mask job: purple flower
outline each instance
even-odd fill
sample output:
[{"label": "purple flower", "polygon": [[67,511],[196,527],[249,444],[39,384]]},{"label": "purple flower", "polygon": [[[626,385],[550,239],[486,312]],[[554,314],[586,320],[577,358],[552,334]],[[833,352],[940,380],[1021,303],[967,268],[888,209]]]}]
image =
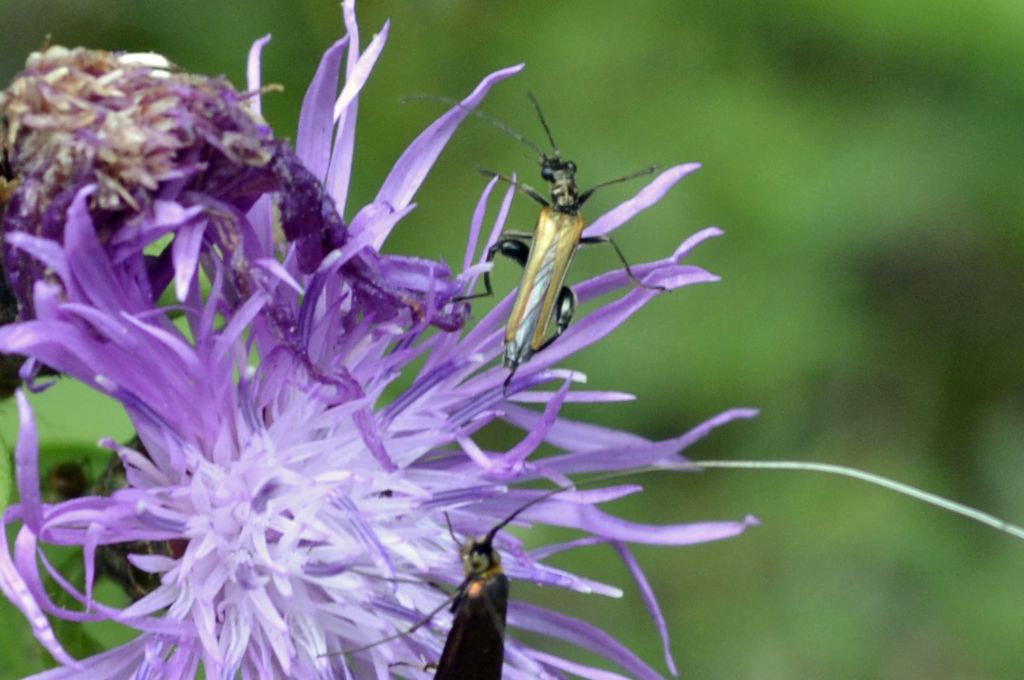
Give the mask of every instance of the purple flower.
[{"label": "purple flower", "polygon": [[[89,218],[95,237],[66,251],[69,257],[92,257],[86,246],[104,250],[114,275],[129,282],[123,303],[133,312],[149,309],[171,282],[183,302],[201,263],[212,277],[215,265],[223,270],[222,302],[233,309],[261,287],[262,270],[275,255],[274,224],[269,215],[273,198],[280,215],[280,229],[299,274],[313,273],[327,253],[347,245],[358,253],[349,257],[345,272],[355,284],[355,305],[370,307],[377,316],[409,309],[422,316],[426,303],[421,292],[381,276],[382,255],[348,242],[348,231],[333,200],[344,194],[324,192],[324,172],[314,176],[312,156],[325,161],[327,155],[308,148],[312,129],[300,134],[302,160],[287,142],[276,139],[259,115],[258,97],[236,92],[225,80],[182,73],[158,55],[117,55],[101,51],[53,47],[29,57],[24,71],[0,95],[0,156],[3,160],[0,217],[4,240],[4,269],[24,319],[33,317],[33,287],[38,280],[60,283],[63,299],[84,300],[81,283],[60,270],[59,248],[69,246],[67,214],[77,198],[76,210]],[[458,307],[429,320],[449,330],[461,326],[466,309]],[[347,183],[348,162],[336,154],[333,183]],[[423,266],[440,280],[434,295],[444,296],[440,281],[450,277],[444,268]],[[12,307],[0,300],[0,322],[9,321],[1,311]]]},{"label": "purple flower", "polygon": [[[47,504],[40,497],[36,425],[25,394],[17,393],[21,427],[16,453],[20,503],[5,510],[3,524],[21,523],[12,546],[0,535],[0,586],[60,665],[44,677],[191,677],[202,667],[206,677],[385,677],[393,672],[422,678],[424,664],[437,661],[451,620],[445,611],[407,635],[401,635],[446,600],[435,584],[461,582],[458,551],[447,534],[446,516],[459,537],[481,534],[543,491],[517,486],[534,480],[566,484],[576,474],[686,464],[677,453],[725,422],[754,415],[749,409],[730,410],[673,439],[658,442],[558,415],[563,402],[613,402],[625,395],[571,389],[579,374],[554,366],[613,330],[657,293],[636,287],[579,320],[556,342],[519,368],[512,401],[501,392],[505,371],[495,364],[511,295],[463,334],[464,306],[450,300],[471,287],[486,265],[474,261],[495,180],[487,184],[470,224],[463,276],[454,279],[440,263],[378,253],[391,228],[413,209],[411,199],[457,126],[495,84],[521,70],[518,66],[496,72],[416,138],[395,164],[374,200],[343,224],[359,94],[387,37],[387,25],[361,52],[352,3],[343,5],[348,36],[327,50],[305,98],[293,157],[269,175],[274,181],[230,210],[245,268],[203,238],[206,256],[169,257],[181,304],[158,307],[151,277],[123,264],[96,210],[103,183],[92,175],[75,187],[49,232],[29,221],[6,241],[37,275],[26,290],[35,315],[0,328],[0,351],[27,356],[120,401],[138,431],[139,448],[104,442],[124,463],[127,485],[109,494]],[[686,545],[734,536],[756,520],[647,527],[604,514],[599,504],[641,491],[634,484],[560,493],[525,510],[516,524],[541,523],[578,529],[582,539],[532,550],[504,531],[494,540],[513,585],[505,666],[507,678],[613,677],[533,648],[516,637],[517,630],[533,631],[599,653],[638,679],[659,675],[600,629],[567,615],[515,601],[516,581],[619,597],[619,588],[545,565],[546,556],[582,545],[607,542],[630,567],[665,643],[667,664],[674,674],[664,619],[628,544]],[[124,608],[94,598],[96,554],[104,547],[134,542],[173,545],[172,550],[132,554],[134,568],[159,576],[160,585]],[[110,619],[140,631],[135,641],[85,660],[74,660],[57,641],[48,617],[84,623]],[[687,239],[670,257],[632,269],[647,284],[673,289],[717,278],[680,260],[717,229],[707,229]],[[606,234],[651,205],[697,165],[671,167],[632,198],[595,221],[587,235]],[[52,568],[41,548],[48,544],[81,547],[86,577],[81,589]],[[476,435],[496,420],[523,430],[520,441],[505,452],[485,450]],[[612,271],[574,287],[583,302],[630,286],[625,271]],[[272,200],[282,190],[280,220],[315,226],[286,232],[287,249],[274,244]],[[81,606],[58,605],[43,586],[45,573]],[[257,91],[262,39],[250,53],[250,90]],[[488,242],[500,233],[513,196],[507,190]],[[194,272],[201,258],[211,283],[205,290]],[[537,461],[530,457],[544,443],[557,451]],[[343,55],[346,80],[337,91]]]}]

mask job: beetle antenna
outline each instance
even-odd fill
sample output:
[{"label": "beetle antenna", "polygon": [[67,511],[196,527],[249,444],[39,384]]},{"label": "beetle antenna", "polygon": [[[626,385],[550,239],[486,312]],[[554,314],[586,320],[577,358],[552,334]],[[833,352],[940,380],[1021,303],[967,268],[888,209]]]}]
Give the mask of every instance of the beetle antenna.
[{"label": "beetle antenna", "polygon": [[488,123],[533,150],[542,157],[546,155],[544,150],[538,145],[496,118],[476,109],[468,109],[458,100],[436,95],[421,94],[400,97],[400,102],[405,103],[415,100],[422,100],[433,101],[460,108]]},{"label": "beetle antenna", "polygon": [[484,544],[490,545],[498,532],[514,520],[520,514],[531,507],[546,500],[552,496],[570,490],[575,489],[577,485],[566,485],[551,490],[525,503],[496,525],[487,533],[483,541]]},{"label": "beetle antenna", "polygon": [[651,165],[643,169],[628,175],[600,183],[589,188],[581,193],[578,200],[578,204],[581,205],[587,201],[594,193],[598,189],[609,185],[626,181],[655,172],[659,167],[655,165]]},{"label": "beetle antenna", "polygon": [[457,546],[461,548],[461,544],[459,540],[456,536],[448,512],[444,513],[449,534]]},{"label": "beetle antenna", "polygon": [[542,125],[546,133],[552,148],[557,156],[560,156],[560,152],[544,116],[542,112],[538,101],[532,93],[528,91],[527,94],[535,109]]},{"label": "beetle antenna", "polygon": [[626,181],[642,176],[654,173],[658,169],[658,165],[652,165],[635,172],[618,178],[602,182],[592,187],[587,191],[591,192],[599,188],[604,187],[609,185]]}]

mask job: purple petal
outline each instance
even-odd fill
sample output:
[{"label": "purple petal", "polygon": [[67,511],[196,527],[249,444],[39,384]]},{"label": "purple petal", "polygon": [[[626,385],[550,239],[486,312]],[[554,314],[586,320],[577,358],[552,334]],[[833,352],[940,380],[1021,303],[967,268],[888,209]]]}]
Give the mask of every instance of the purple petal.
[{"label": "purple petal", "polygon": [[[6,528],[13,521],[21,519],[21,509],[17,505],[7,509],[3,515],[3,525],[4,531],[0,531],[0,586],[8,600],[21,610],[32,627],[34,635],[43,647],[59,662],[68,666],[77,667],[77,661],[69,656],[57,640],[46,616],[40,607],[32,590],[15,563],[11,561],[11,555]],[[34,537],[24,526],[17,540],[20,544],[22,534],[32,537],[32,549],[35,550]]]},{"label": "purple petal", "polygon": [[[482,100],[495,84],[519,72],[524,65],[516,65],[498,71],[484,78],[474,91],[460,103],[432,124],[414,140],[400,157],[383,183],[374,202],[387,204],[397,211],[407,206],[443,149],[459,125]],[[373,244],[379,248],[383,241]]]},{"label": "purple petal", "polygon": [[411,204],[400,210],[392,210],[391,206],[379,203],[370,203],[363,207],[353,219],[350,230],[352,237],[349,243],[342,247],[342,262],[346,262],[363,248],[370,247],[376,249],[397,223],[414,209],[415,204]]},{"label": "purple petal", "polygon": [[510,449],[502,458],[503,466],[510,470],[518,471],[525,461],[545,440],[550,430],[558,421],[558,415],[565,397],[572,383],[566,379],[563,385],[550,400],[532,428],[527,430],[527,436]]},{"label": "purple petal", "polygon": [[[637,278],[648,285],[659,285],[671,291],[685,286],[716,282],[720,280],[718,276],[692,265],[677,265],[669,259],[630,267]],[[620,290],[624,287],[633,285],[624,269],[619,268],[592,278],[573,287],[580,302],[585,302],[608,293]]]},{"label": "purple petal", "polygon": [[88,674],[84,677],[94,680],[114,680],[133,677],[133,672],[140,667],[144,657],[145,646],[150,639],[148,635],[141,635],[131,642],[82,660],[72,667],[58,667],[30,676],[24,680],[81,680],[84,672]]},{"label": "purple petal", "polygon": [[[189,373],[197,375],[203,374],[204,367],[193,348],[179,336],[151,324],[146,323],[125,313],[122,318],[154,341],[154,345],[157,350],[164,349],[172,353],[181,363]],[[167,361],[167,355],[161,351],[160,356]]]},{"label": "purple petal", "polygon": [[66,283],[70,277],[64,252],[59,243],[47,238],[34,236],[21,232],[11,232],[5,235],[5,240],[14,247],[18,248],[28,255],[37,259],[54,272],[61,281]]},{"label": "purple petal", "polygon": [[[615,448],[624,448],[649,445],[652,441],[635,434],[590,423],[581,422],[562,417],[551,428],[546,439],[549,443],[560,448],[575,451],[597,450]],[[536,411],[509,404],[505,410],[504,419],[526,430],[532,430],[540,416]]]},{"label": "purple petal", "polygon": [[20,421],[18,437],[15,452],[17,485],[20,493],[25,525],[36,534],[40,533],[43,521],[39,479],[38,436],[32,409],[23,391],[19,388],[15,393]]},{"label": "purple petal", "polygon": [[380,431],[376,424],[372,411],[368,408],[358,409],[353,417],[353,421],[363,441],[373,456],[384,470],[390,472],[398,469],[385,448],[382,441]]},{"label": "purple petal", "polygon": [[717,227],[706,227],[686,239],[673,253],[672,260],[677,261],[686,256],[698,245],[707,239],[717,237],[724,235],[724,231]]},{"label": "purple petal", "polygon": [[282,264],[278,260],[271,258],[262,258],[254,261],[255,266],[269,273],[276,279],[288,286],[300,296],[304,294],[302,286]]},{"label": "purple petal", "polygon": [[479,236],[486,210],[488,201],[495,184],[499,181],[499,177],[494,176],[487,184],[479,199],[470,222],[470,229],[467,242],[462,269],[465,270],[470,267],[477,248]]},{"label": "purple petal", "polygon": [[338,90],[340,68],[342,53],[348,42],[348,37],[343,37],[328,48],[323,55],[317,70],[304,96],[296,137],[295,152],[314,176],[321,181],[325,178],[328,168],[331,145],[331,134],[334,126],[333,103]]},{"label": "purple petal", "polygon": [[389,32],[390,20],[384,23],[380,32],[374,35],[366,49],[354,64],[347,69],[345,84],[334,105],[333,114],[334,120],[340,120],[360,92],[367,81],[386,43]]},{"label": "purple petal", "polygon": [[[637,401],[637,396],[629,393],[614,391],[598,391],[576,390],[566,396],[564,403],[607,403]],[[509,397],[516,403],[546,403],[555,394],[554,392],[534,389],[528,392],[521,392]]]},{"label": "purple petal", "polygon": [[540,561],[546,559],[552,555],[582,547],[586,547],[610,542],[606,539],[595,537],[585,537],[557,544],[552,544],[531,550],[529,554],[532,559]]},{"label": "purple petal", "polygon": [[665,545],[689,545],[725,539],[738,535],[746,529],[759,523],[756,518],[749,516],[740,521],[707,522],[656,526],[629,522],[603,512],[592,506],[562,501],[551,501],[542,505],[533,507],[523,513],[526,519],[547,524],[579,529],[597,536],[634,543]]},{"label": "purple petal", "polygon": [[519,601],[509,602],[508,617],[510,625],[564,641],[610,660],[629,672],[631,677],[649,680],[662,680],[660,675],[609,634],[583,621]]},{"label": "purple petal", "polygon": [[[563,418],[551,429],[547,442],[571,452],[544,459],[545,468],[564,474],[570,474],[594,471],[626,470],[648,466],[667,461],[678,461],[675,455],[709,435],[713,430],[737,419],[755,418],[759,412],[754,409],[730,409],[713,417],[675,438],[653,442],[637,436]],[[530,431],[538,420],[537,414],[531,415],[527,410],[511,407],[507,409],[510,422]],[[574,436],[580,444],[573,446]]]},{"label": "purple petal", "polygon": [[190,222],[204,213],[205,208],[201,206],[186,207],[175,201],[165,200],[156,200],[144,217],[127,225],[114,234],[108,243],[108,247],[113,246],[111,259],[116,262],[137,256],[138,251],[166,234],[175,232],[179,226]]},{"label": "purple petal", "polygon": [[175,277],[175,289],[177,298],[180,302],[185,300],[199,264],[199,254],[202,243],[206,225],[205,221],[198,221],[181,227],[176,233],[172,246],[172,259],[174,263]]},{"label": "purple petal", "polygon": [[617,541],[613,541],[611,545],[621,558],[631,573],[640,591],[648,612],[656,624],[663,646],[663,650],[666,664],[673,676],[678,676],[678,671],[670,647],[670,639],[666,622],[653,591],[643,571],[633,555],[625,545]]},{"label": "purple petal", "polygon": [[630,680],[624,676],[608,671],[580,664],[535,650],[529,650],[526,654],[545,665],[560,669],[590,680]]},{"label": "purple petal", "polygon": [[253,111],[258,115],[262,115],[261,98],[260,92],[262,87],[261,80],[261,56],[263,47],[272,39],[269,33],[264,36],[256,40],[250,48],[248,55],[246,68],[247,84],[248,90],[254,94],[250,100]]},{"label": "purple petal", "polygon": [[69,280],[65,282],[70,292],[78,299],[91,302],[102,309],[113,311],[121,308],[123,295],[116,285],[117,277],[95,234],[95,227],[88,208],[88,199],[95,191],[95,186],[87,186],[78,192],[68,210],[68,219],[65,232],[65,247],[70,268]]},{"label": "purple petal", "polygon": [[543,352],[539,353],[527,365],[532,372],[548,367],[600,340],[619,327],[659,293],[646,289],[635,289],[618,300],[588,315],[568,329],[559,339]]},{"label": "purple petal", "polygon": [[[354,148],[354,139],[358,110],[358,100],[354,98],[342,115],[336,119],[337,130],[325,188],[328,194],[334,198],[338,212],[343,215],[345,212],[350,181]],[[345,0],[342,4],[342,13],[349,43],[346,67],[346,82],[351,75],[359,59],[359,31],[352,0]]]},{"label": "purple petal", "polygon": [[628,200],[601,216],[584,231],[584,237],[593,237],[606,235],[617,228],[630,219],[656,203],[681,179],[701,167],[699,163],[688,163],[670,168],[662,173],[636,194],[633,198]]}]

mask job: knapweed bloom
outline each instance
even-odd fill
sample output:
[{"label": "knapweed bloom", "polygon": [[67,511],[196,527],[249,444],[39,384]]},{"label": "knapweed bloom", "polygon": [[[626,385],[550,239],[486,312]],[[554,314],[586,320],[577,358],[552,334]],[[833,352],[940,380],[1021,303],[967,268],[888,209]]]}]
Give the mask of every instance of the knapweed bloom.
[{"label": "knapweed bloom", "polygon": [[[0,329],[0,351],[29,357],[120,401],[138,431],[138,447],[105,441],[124,464],[126,485],[111,492],[47,505],[40,499],[37,430],[28,399],[18,392],[21,428],[15,454],[21,502],[4,511],[4,524],[20,523],[13,546],[1,535],[0,585],[59,665],[44,677],[126,678],[239,677],[348,678],[429,677],[452,620],[445,610],[422,623],[447,597],[437,584],[458,585],[463,573],[447,525],[460,537],[479,535],[540,494],[551,484],[566,485],[575,475],[684,463],[678,452],[724,422],[753,415],[748,409],[725,412],[672,440],[656,441],[559,416],[563,402],[616,402],[620,394],[573,390],[575,373],[554,366],[609,333],[658,293],[631,286],[623,270],[604,274],[575,287],[584,302],[626,288],[626,293],[583,317],[555,343],[519,368],[512,395],[504,395],[498,355],[510,297],[465,329],[466,305],[455,301],[485,268],[476,254],[494,181],[487,185],[469,223],[469,243],[460,277],[440,263],[378,253],[390,230],[414,207],[410,201],[449,138],[491,87],[521,68],[498,70],[415,139],[397,161],[374,199],[345,219],[359,92],[387,38],[387,25],[361,50],[352,4],[342,6],[348,36],[328,49],[305,97],[289,172],[255,173],[269,185],[218,212],[209,206],[233,181],[252,177],[252,167],[228,163],[201,184],[211,191],[196,205],[158,180],[154,195],[129,191],[113,233],[138,218],[126,267],[124,242],[106,228],[103,177],[89,174],[41,228],[28,222],[5,236],[16,268],[32,278],[18,285],[33,313]],[[546,556],[582,545],[608,542],[632,570],[667,648],[666,623],[627,544],[687,545],[736,535],[754,519],[667,526],[637,525],[604,513],[598,505],[641,490],[632,484],[566,491],[529,507],[516,522],[574,528],[579,540],[530,550],[505,531],[494,540],[513,585],[505,654],[505,678],[615,677],[520,642],[516,631],[527,630],[596,652],[638,679],[659,674],[599,628],[570,615],[514,600],[517,580],[616,597],[620,589],[544,564]],[[159,584],[124,608],[95,598],[96,555],[102,548],[138,542],[171,547],[129,556],[134,567],[157,577]],[[132,642],[85,659],[73,659],[53,632],[51,616],[81,623],[113,620],[140,631]],[[716,229],[690,236],[670,257],[633,268],[644,283],[674,289],[716,278],[679,260]],[[669,168],[631,199],[594,221],[590,235],[606,234],[654,203],[696,165]],[[81,547],[85,583],[74,583],[54,569],[44,550],[49,545]],[[506,451],[486,450],[477,434],[497,420],[523,430],[521,439]],[[191,228],[151,229],[157,201],[169,200]],[[148,247],[173,232],[163,276],[148,268]],[[250,54],[249,106],[258,111],[260,40]],[[197,181],[198,161],[187,153],[176,171],[185,183]],[[507,191],[488,241],[501,231],[514,193]],[[47,589],[51,578],[78,606],[56,602]],[[301,230],[277,229],[291,214],[310,217]],[[177,301],[160,306],[161,282],[176,289]],[[532,455],[543,444],[555,452],[538,460]],[[227,233],[238,239],[230,251],[222,247]],[[267,135],[258,148],[281,148]],[[294,188],[281,177],[306,177]]]},{"label": "knapweed bloom", "polygon": [[[24,70],[0,95],[0,145],[3,162],[3,200],[0,207],[5,272],[24,319],[33,316],[33,287],[39,279],[62,285],[64,299],[79,299],[78,282],[58,276],[44,249],[66,245],[69,212],[75,199],[85,195],[76,208],[87,213],[98,242],[119,274],[135,278],[133,311],[149,308],[171,281],[182,301],[203,258],[219,258],[225,276],[222,305],[238,306],[256,290],[260,258],[274,253],[271,219],[247,219],[246,214],[268,211],[273,193],[283,242],[294,245],[292,256],[300,274],[313,273],[327,253],[347,244],[347,232],[332,198],[287,141],[276,139],[255,110],[253,95],[238,93],[226,80],[183,73],[159,55],[122,54],[54,46],[30,56]],[[359,299],[370,297],[379,310],[386,305],[423,307],[415,291],[384,289],[376,251],[364,250],[347,262],[349,278],[358,283]],[[462,323],[457,312],[433,320],[452,329]],[[346,159],[338,157],[336,173],[347,174]]]}]

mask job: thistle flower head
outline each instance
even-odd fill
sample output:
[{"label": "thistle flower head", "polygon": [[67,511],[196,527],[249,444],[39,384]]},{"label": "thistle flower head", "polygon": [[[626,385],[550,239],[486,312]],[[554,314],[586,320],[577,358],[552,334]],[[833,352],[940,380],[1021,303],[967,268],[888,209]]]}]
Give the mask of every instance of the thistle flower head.
[{"label": "thistle flower head", "polygon": [[[25,287],[35,315],[0,329],[0,351],[31,357],[120,401],[137,429],[139,446],[104,442],[123,462],[127,484],[107,494],[45,505],[40,498],[36,426],[26,397],[17,394],[22,426],[16,453],[22,502],[4,512],[4,524],[21,523],[13,547],[0,534],[0,588],[26,614],[38,639],[62,665],[46,677],[191,677],[201,668],[207,677],[423,677],[440,655],[451,618],[442,610],[447,597],[436,585],[462,581],[459,551],[447,533],[448,520],[458,538],[483,534],[545,491],[522,487],[525,482],[569,483],[573,475],[679,463],[678,452],[727,420],[753,415],[749,410],[728,411],[676,438],[659,442],[559,416],[562,403],[619,401],[619,394],[572,390],[575,373],[551,367],[610,332],[657,293],[638,287],[593,312],[520,369],[512,402],[502,392],[501,333],[512,299],[505,299],[464,333],[465,305],[451,303],[487,265],[473,263],[494,181],[489,182],[471,219],[464,271],[456,278],[439,262],[378,253],[389,231],[412,209],[411,199],[456,127],[495,84],[520,70],[516,66],[488,76],[470,95],[425,130],[400,157],[374,199],[344,222],[359,91],[386,41],[387,26],[361,51],[352,4],[344,4],[347,37],[328,49],[306,94],[293,155],[254,123],[255,149],[270,150],[265,165],[225,162],[202,186],[255,185],[266,179],[260,193],[235,193],[230,211],[237,260],[210,233],[209,203],[192,204],[183,190],[169,200],[193,215],[174,232],[189,254],[168,258],[181,304],[161,308],[135,267],[124,267],[115,234],[154,210],[167,193],[148,194],[118,177],[115,207],[100,205],[106,175],[85,173],[61,208],[48,207],[55,229],[41,229],[21,208],[8,246],[44,274]],[[630,565],[667,645],[664,620],[627,543],[683,545],[736,535],[754,520],[666,526],[635,525],[604,513],[597,505],[641,490],[629,484],[555,494],[521,511],[516,524],[542,523],[577,529],[580,540],[531,550],[503,530],[493,540],[509,579],[617,597],[620,589],[544,564],[546,556],[584,544],[606,542]],[[517,629],[537,632],[602,654],[634,677],[658,677],[656,672],[600,629],[569,616],[513,600],[510,605],[505,677],[599,676],[599,672],[533,648],[515,637]],[[130,554],[130,564],[159,578],[159,585],[125,608],[98,601],[93,592],[99,549],[141,541],[174,549]],[[83,622],[111,619],[140,631],[135,641],[84,660],[73,659],[55,637],[48,616]],[[716,278],[680,260],[700,241],[719,232],[711,228],[687,240],[670,257],[632,269],[645,283],[672,289]],[[604,235],[653,203],[696,165],[669,168],[631,199],[595,221],[590,234]],[[45,544],[82,546],[85,584],[73,584],[51,567],[42,549]],[[478,442],[478,432],[498,420],[523,430],[520,440],[507,451],[489,451]],[[629,285],[626,273],[617,270],[576,286],[580,300],[592,299]],[[158,188],[178,173],[190,183],[200,182],[193,153],[164,168]],[[77,608],[55,603],[42,581],[45,572],[78,602]],[[285,225],[286,248],[274,245],[274,200]],[[265,39],[250,54],[251,91],[258,91],[259,54]],[[507,191],[489,241],[502,229],[513,193]],[[25,172],[18,192],[46,180]],[[531,456],[544,443],[557,452],[538,461]],[[204,289],[195,271],[200,258],[210,282]],[[289,215],[302,215],[303,228],[288,232]],[[342,56],[347,56],[344,85],[338,92]],[[387,397],[400,379],[410,386]]]},{"label": "thistle flower head", "polygon": [[[62,295],[69,300],[81,299],[80,282],[68,281],[54,267],[51,244],[65,245],[69,210],[76,196],[89,193],[78,213],[89,219],[96,240],[120,275],[134,279],[132,311],[147,309],[173,281],[178,298],[183,301],[201,262],[215,257],[224,270],[223,303],[235,308],[260,287],[260,260],[275,258],[275,227],[294,248],[289,252],[299,273],[312,273],[327,253],[347,244],[347,231],[331,196],[286,141],[275,139],[252,105],[253,94],[238,93],[226,80],[183,73],[159,55],[119,55],[101,51],[55,47],[31,55],[24,70],[0,96],[0,142],[3,148],[6,199],[3,203],[4,263],[8,280],[26,318],[33,315],[32,287],[37,280],[63,281]],[[405,306],[423,315],[422,292],[384,284],[376,253],[360,253],[349,265],[349,272],[360,281],[357,304],[373,303],[379,316],[384,307],[392,316]],[[466,310],[462,306],[430,320],[446,328],[460,327]],[[267,214],[273,200],[281,221],[275,226]],[[443,280],[449,273],[437,267],[435,274]]]}]

